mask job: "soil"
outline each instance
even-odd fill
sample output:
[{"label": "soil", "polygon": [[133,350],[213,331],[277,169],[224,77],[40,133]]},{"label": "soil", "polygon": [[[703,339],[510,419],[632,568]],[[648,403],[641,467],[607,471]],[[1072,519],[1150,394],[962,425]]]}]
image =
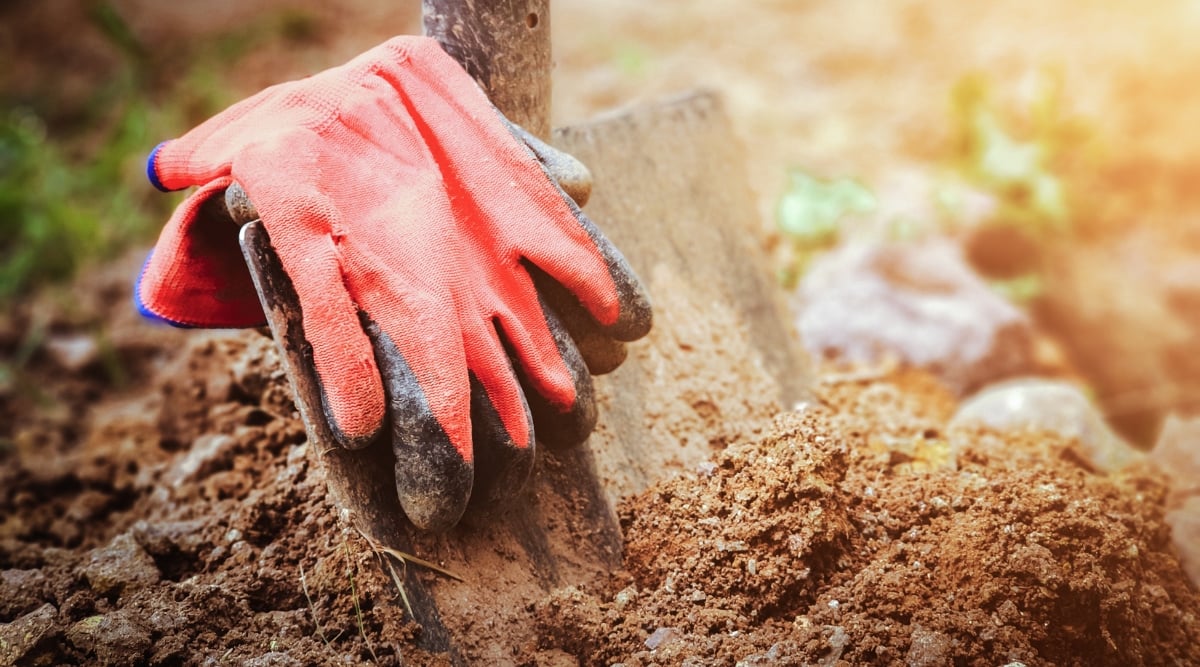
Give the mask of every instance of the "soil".
[{"label": "soil", "polygon": [[[27,391],[4,397],[5,422],[16,426],[0,472],[0,623],[14,623],[0,632],[0,664],[58,664],[317,664],[374,661],[391,665],[415,657],[402,644],[414,631],[381,560],[361,537],[339,523],[295,409],[271,339],[258,331],[187,334],[146,324],[124,314],[128,276],[139,264],[134,256],[93,278],[99,299],[74,304],[74,318],[110,320],[112,353],[128,363],[120,387],[114,387],[97,354],[71,374],[64,374],[59,359],[41,357],[33,362],[46,379],[38,398],[59,402],[51,412],[26,403]],[[66,324],[60,317],[46,323],[52,341]],[[44,623],[37,613],[47,605],[54,611]]]},{"label": "soil", "polygon": [[625,502],[622,512],[627,570],[596,591],[560,590],[538,606],[544,645],[564,647],[587,664],[802,665],[822,664],[1003,665],[1197,664],[1200,659],[1200,598],[1171,556],[1163,513],[1164,486],[1156,474],[1132,469],[1113,477],[1094,474],[1076,444],[1049,437],[1007,437],[978,431],[944,432],[948,400],[921,378],[890,377],[866,383],[823,383],[820,405],[780,416],[761,438],[729,447],[698,472],[659,484]]},{"label": "soil", "polygon": [[[823,373],[812,402],[772,419],[756,413],[661,415],[679,439],[712,444],[711,461],[661,480],[622,503],[625,562],[606,579],[571,588],[502,591],[514,604],[498,632],[540,637],[502,660],[472,637],[462,637],[463,660],[523,664],[1200,664],[1200,595],[1181,570],[1163,521],[1166,488],[1153,470],[1134,468],[1110,476],[1093,471],[1073,443],[1042,436],[946,430],[956,401],[932,380],[909,372]],[[128,306],[129,283],[144,253],[93,269],[69,289],[50,290],[0,315],[0,354],[23,363],[20,375],[0,379],[0,664],[448,664],[449,658],[416,649],[419,634],[383,556],[336,515],[268,338],[259,332],[181,332],[146,324]],[[1015,84],[1046,62],[1063,64],[1074,102],[1120,143],[1121,154],[1103,175],[1114,190],[1112,210],[1136,214],[1150,249],[1129,260],[1120,230],[1105,227],[1084,263],[1069,268],[1071,290],[1085,289],[1094,275],[1128,276],[1124,262],[1153,267],[1200,246],[1187,197],[1197,147],[1196,10],[1186,2],[1146,11],[1142,3],[942,3],[767,3],[756,13],[741,3],[707,0],[685,14],[662,3],[556,1],[557,119],[574,122],[615,104],[704,84],[722,89],[753,158],[748,168],[768,214],[791,163],[830,175],[861,175],[901,214],[924,214],[918,202],[947,136],[946,94],[955,79],[973,67]],[[0,74],[4,86],[44,94],[50,81],[77,98],[117,60],[69,2],[5,3],[0,60],[22,64]],[[302,39],[265,40],[240,61],[230,89],[242,93],[343,60],[399,30],[415,30],[418,4],[361,2],[305,4],[316,27]],[[234,2],[198,3],[117,2],[148,47],[166,63],[186,63],[191,45],[292,3],[265,3],[252,12]],[[1091,368],[1126,353],[1088,348],[1072,359],[1116,395],[1145,394],[1148,382],[1180,393],[1196,373],[1163,360],[1188,357],[1173,323],[1170,354],[1121,375]],[[1048,321],[1091,346],[1089,320],[1062,315],[1079,300],[1064,288]],[[1123,322],[1103,308],[1103,327],[1142,347],[1156,320]],[[723,394],[747,390],[714,365],[711,382]]]}]

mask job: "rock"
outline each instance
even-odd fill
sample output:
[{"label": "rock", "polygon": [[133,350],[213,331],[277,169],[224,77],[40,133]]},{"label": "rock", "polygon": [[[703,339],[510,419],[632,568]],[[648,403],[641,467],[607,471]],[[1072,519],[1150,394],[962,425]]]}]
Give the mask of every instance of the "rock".
[{"label": "rock", "polygon": [[201,478],[210,473],[214,463],[220,460],[226,451],[237,446],[238,442],[231,435],[215,433],[202,435],[196,439],[185,456],[180,459],[165,475],[165,479],[172,485],[176,485]]},{"label": "rock", "polygon": [[1074,385],[1064,382],[1033,378],[1008,381],[989,387],[962,404],[950,423],[950,428],[972,424],[982,424],[997,430],[1038,430],[1049,431],[1080,442],[1090,462],[1099,470],[1113,471],[1142,458],[1142,454],[1127,443],[1110,428],[1090,400]]},{"label": "rock", "polygon": [[108,546],[92,551],[90,562],[85,568],[84,573],[92,589],[100,595],[119,595],[157,583],[161,578],[161,574],[151,556],[140,546],[130,532],[116,536]]},{"label": "rock", "polygon": [[298,660],[287,653],[276,651],[271,651],[247,660],[243,664],[247,667],[299,667],[303,664]]},{"label": "rock", "polygon": [[84,334],[64,334],[51,336],[44,344],[44,349],[49,359],[61,369],[70,373],[78,373],[97,360],[99,356],[99,347],[94,337]]},{"label": "rock", "polygon": [[805,277],[796,296],[797,325],[804,343],[811,353],[856,364],[876,364],[891,358],[932,371],[960,396],[999,379],[1027,372],[1034,367],[1034,336],[1028,316],[993,292],[966,264],[959,250],[947,241],[919,244],[847,245],[818,260]]},{"label": "rock", "polygon": [[678,636],[678,631],[673,628],[667,627],[659,627],[650,635],[644,641],[645,646],[653,651]]},{"label": "rock", "polygon": [[152,556],[160,556],[195,555],[208,544],[203,532],[205,524],[204,520],[149,522],[141,519],[133,525],[130,531],[140,545]]},{"label": "rock", "polygon": [[905,660],[907,665],[915,667],[938,667],[953,664],[954,660],[953,641],[948,635],[937,631],[927,629],[918,625],[913,628],[911,644]]},{"label": "rock", "polygon": [[1179,496],[1200,495],[1200,417],[1183,419],[1173,414],[1166,421],[1154,448],[1150,453],[1150,459],[1170,478],[1173,492]]},{"label": "rock", "polygon": [[1165,519],[1172,531],[1172,542],[1181,564],[1194,586],[1200,589],[1200,496],[1193,496],[1184,500],[1181,506],[1167,513]]},{"label": "rock", "polygon": [[[765,652],[750,655],[738,661],[735,667],[771,667],[784,663],[788,659],[803,652],[802,647],[792,640],[785,640],[774,644]],[[699,665],[712,664],[697,660],[694,664]]]},{"label": "rock", "polygon": [[617,593],[614,598],[613,605],[618,612],[623,611],[629,604],[637,599],[638,593],[636,586],[630,585]]},{"label": "rock", "polygon": [[17,664],[26,664],[24,659],[51,631],[58,611],[52,604],[46,604],[10,623],[0,625],[0,667],[11,667]]},{"label": "rock", "polygon": [[849,636],[843,626],[824,626],[823,631],[827,636],[830,648],[829,651],[819,662],[820,667],[833,667],[838,664],[849,642]]},{"label": "rock", "polygon": [[46,578],[42,571],[34,569],[10,569],[0,572],[0,620],[7,621],[32,611],[45,601],[47,594]]},{"label": "rock", "polygon": [[67,632],[67,639],[79,649],[94,654],[100,664],[117,666],[142,664],[145,656],[152,646],[150,631],[134,619],[132,612],[124,609],[104,615],[99,615],[86,618],[74,624]]}]

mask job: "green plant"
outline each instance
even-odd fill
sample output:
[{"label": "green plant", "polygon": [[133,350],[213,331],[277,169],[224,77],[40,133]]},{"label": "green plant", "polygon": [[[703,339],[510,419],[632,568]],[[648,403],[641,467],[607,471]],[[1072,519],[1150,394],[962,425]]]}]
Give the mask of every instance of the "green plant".
[{"label": "green plant", "polygon": [[792,289],[815,254],[836,244],[840,236],[841,225],[847,217],[872,212],[876,207],[876,199],[868,189],[856,181],[849,179],[822,181],[798,169],[793,169],[789,175],[789,188],[780,199],[776,211],[777,226],[785,241],[784,256],[779,278],[786,288]]},{"label": "green plant", "polygon": [[[1088,179],[1096,160],[1096,140],[1087,122],[1066,112],[1063,78],[1050,68],[1044,68],[1028,81],[1033,84],[1025,105],[1002,105],[993,94],[991,81],[983,74],[971,74],[962,78],[952,89],[952,120],[955,134],[949,161],[951,173],[935,196],[950,230],[969,225],[991,225],[1012,226],[1029,242],[1039,245],[1077,233],[1077,223],[1091,214],[1082,209],[1088,198],[1079,195],[1094,186]],[[1026,304],[1037,299],[1045,289],[1044,273],[1035,256],[1029,269],[991,281],[993,288],[1014,303]],[[980,214],[979,200],[989,202]]]},{"label": "green plant", "polygon": [[[176,66],[153,57],[112,3],[93,0],[86,7],[92,25],[121,59],[113,74],[97,81],[84,103],[67,108],[53,94],[11,102],[0,92],[0,233],[0,307],[41,285],[70,278],[85,264],[110,258],[134,242],[146,242],[168,216],[176,198],[162,196],[147,185],[144,174],[145,154],[161,139],[173,136],[229,105],[237,95],[228,88],[227,74],[246,53],[267,40],[306,41],[319,36],[319,22],[308,14],[294,9],[271,14],[188,47],[186,67],[169,77],[155,68]],[[48,118],[69,119],[50,128]]]},{"label": "green plant", "polygon": [[[1035,81],[1035,91],[1025,109],[1004,110],[993,98],[990,80],[982,74],[967,75],[956,84],[952,92],[955,139],[951,160],[954,170],[967,186],[990,194],[997,205],[991,223],[1016,225],[1034,234],[1068,231],[1072,222],[1075,204],[1070,167],[1090,135],[1087,126],[1064,111],[1062,78],[1051,69],[1043,69]],[[958,197],[942,192],[942,203],[952,202]]]}]

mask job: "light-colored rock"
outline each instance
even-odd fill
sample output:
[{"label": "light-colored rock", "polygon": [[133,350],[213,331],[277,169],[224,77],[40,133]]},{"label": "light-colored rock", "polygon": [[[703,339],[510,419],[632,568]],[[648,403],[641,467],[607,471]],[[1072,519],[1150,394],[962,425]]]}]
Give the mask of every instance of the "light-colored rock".
[{"label": "light-colored rock", "polygon": [[1076,386],[1065,382],[1034,378],[1024,378],[1005,382],[989,387],[962,404],[950,423],[950,429],[979,423],[997,430],[1029,430],[1048,431],[1080,442],[1090,462],[1099,470],[1114,471],[1144,456],[1127,443],[1110,428],[1095,406]]},{"label": "light-colored rock", "polygon": [[195,440],[185,456],[179,459],[165,475],[166,480],[172,485],[177,485],[202,478],[212,467],[213,462],[218,461],[225,452],[237,445],[237,441],[232,436],[225,434],[215,433],[202,435]]},{"label": "light-colored rock", "polygon": [[966,264],[959,249],[949,242],[937,241],[918,244],[847,245],[819,259],[807,273],[794,300],[797,325],[805,345],[812,354],[859,364],[876,364],[889,358],[932,371],[960,396],[994,381],[1030,371],[1034,362],[1033,330],[1028,317],[989,288]]},{"label": "light-colored rock", "polygon": [[1172,542],[1183,568],[1195,586],[1200,589],[1200,496],[1189,497],[1177,508],[1167,513],[1165,518],[1172,530]]},{"label": "light-colored rock", "polygon": [[1150,458],[1170,479],[1173,491],[1177,496],[1200,495],[1200,418],[1183,419],[1173,414],[1167,418],[1154,448],[1150,454]]},{"label": "light-colored rock", "polygon": [[44,348],[48,356],[60,369],[72,373],[78,373],[99,358],[99,347],[94,337],[86,334],[63,334],[53,336],[46,340]]},{"label": "light-colored rock", "polygon": [[952,638],[944,633],[916,625],[912,632],[910,648],[906,656],[905,664],[916,667],[937,667],[953,663],[954,647]]}]

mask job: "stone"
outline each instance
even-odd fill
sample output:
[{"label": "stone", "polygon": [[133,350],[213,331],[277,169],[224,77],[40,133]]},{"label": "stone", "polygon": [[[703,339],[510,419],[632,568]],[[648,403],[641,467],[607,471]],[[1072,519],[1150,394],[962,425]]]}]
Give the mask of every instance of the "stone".
[{"label": "stone", "polygon": [[1179,507],[1168,512],[1165,517],[1166,522],[1171,526],[1172,542],[1181,564],[1194,586],[1200,589],[1200,496],[1193,496],[1183,501]]},{"label": "stone", "polygon": [[93,590],[100,595],[119,595],[157,583],[161,578],[161,574],[151,556],[140,546],[130,532],[119,535],[107,546],[93,551],[89,563],[85,568],[84,574]]},{"label": "stone", "polygon": [[54,606],[48,603],[10,623],[0,624],[0,667],[11,667],[18,664],[24,664],[23,660],[51,631],[58,611]]},{"label": "stone", "polygon": [[108,614],[88,617],[76,623],[67,630],[67,639],[77,648],[90,653],[94,653],[99,664],[117,666],[142,664],[144,657],[152,646],[151,633],[145,626],[138,622],[131,611],[123,609]]},{"label": "stone", "polygon": [[954,648],[952,639],[944,633],[927,629],[919,625],[913,628],[910,647],[905,660],[905,664],[916,667],[938,667],[945,665],[953,664]]},{"label": "stone", "polygon": [[1171,483],[1173,492],[1178,496],[1200,495],[1200,417],[1185,419],[1173,414],[1167,418],[1153,450],[1149,453],[1150,458],[1167,476]]},{"label": "stone", "polygon": [[50,337],[44,344],[44,349],[50,360],[62,370],[72,373],[79,373],[98,359],[100,353],[98,344],[93,336],[84,334],[63,334]]},{"label": "stone", "polygon": [[40,569],[9,569],[0,571],[0,621],[7,621],[28,613],[40,606],[47,596],[47,588],[46,577]]},{"label": "stone", "polygon": [[1098,410],[1083,392],[1070,383],[1036,378],[1023,378],[1000,383],[987,388],[963,403],[949,424],[951,430],[961,426],[980,424],[996,430],[1033,430],[1053,432],[1063,437],[1079,441],[1090,463],[1099,470],[1112,472],[1142,458],[1143,454],[1128,444],[1110,428]]},{"label": "stone", "polygon": [[185,456],[178,460],[165,475],[166,480],[173,486],[188,482],[193,482],[206,476],[227,451],[237,446],[237,441],[230,435],[218,433],[201,435],[195,440]]},{"label": "stone", "polygon": [[644,640],[644,645],[649,649],[653,651],[658,649],[659,647],[677,637],[678,633],[674,628],[666,627],[659,627]]},{"label": "stone", "polygon": [[1035,364],[1034,332],[1028,316],[989,288],[967,265],[959,249],[947,241],[919,243],[853,244],[841,247],[816,261],[804,278],[793,301],[797,326],[804,344],[811,354],[852,364],[874,365],[894,360],[933,372],[952,390],[961,396],[992,382],[1031,371]]}]

